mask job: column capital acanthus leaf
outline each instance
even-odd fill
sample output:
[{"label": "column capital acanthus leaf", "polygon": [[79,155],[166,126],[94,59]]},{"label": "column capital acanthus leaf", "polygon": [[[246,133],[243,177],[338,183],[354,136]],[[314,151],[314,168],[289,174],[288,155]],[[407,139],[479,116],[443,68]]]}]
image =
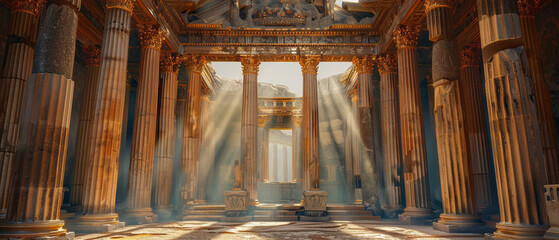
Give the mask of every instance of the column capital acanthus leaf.
[{"label": "column capital acanthus leaf", "polygon": [[320,61],[320,56],[301,56],[299,62],[302,68],[302,70],[303,74],[307,73],[311,73],[312,74],[317,75],[318,69],[318,65]]},{"label": "column capital acanthus leaf", "polygon": [[198,55],[186,55],[182,58],[189,71],[200,73],[202,72],[203,68],[207,62],[206,58],[204,56]]},{"label": "column capital acanthus leaf", "polygon": [[379,71],[380,74],[387,73],[397,73],[397,59],[395,54],[385,54],[377,58],[377,64]]},{"label": "column capital acanthus leaf", "polygon": [[259,66],[261,62],[258,55],[252,55],[250,56],[242,56],[240,57],[240,61],[242,65],[243,71],[244,74],[249,73],[253,73],[257,74],[259,70]]},{"label": "column capital acanthus leaf", "polygon": [[160,62],[161,71],[164,72],[177,72],[180,65],[181,61],[177,56],[170,54],[163,56]]},{"label": "column capital acanthus leaf", "polygon": [[146,25],[144,26],[140,26],[139,30],[139,34],[140,42],[142,46],[142,48],[149,48],[160,49],[165,38],[165,35],[161,27],[157,25]]},{"label": "column capital acanthus leaf", "polygon": [[442,7],[454,9],[456,5],[455,4],[454,0],[425,0],[424,4],[425,8],[425,12],[427,13],[433,9]]},{"label": "column capital acanthus leaf", "polygon": [[371,56],[359,57],[355,56],[352,61],[352,62],[355,67],[356,71],[360,74],[367,73],[371,73],[373,69],[374,63],[373,57]]},{"label": "column capital acanthus leaf", "polygon": [[129,12],[132,13],[134,6],[135,0],[107,0],[106,3],[106,8],[109,9],[116,8],[124,10]]},{"label": "column capital acanthus leaf", "polygon": [[394,31],[393,33],[397,48],[414,48],[417,46],[419,35],[420,29],[420,25],[406,25],[400,24]]},{"label": "column capital acanthus leaf", "polygon": [[46,0],[12,0],[12,2],[14,6],[13,11],[21,11],[29,13],[35,16],[39,16],[42,7]]}]

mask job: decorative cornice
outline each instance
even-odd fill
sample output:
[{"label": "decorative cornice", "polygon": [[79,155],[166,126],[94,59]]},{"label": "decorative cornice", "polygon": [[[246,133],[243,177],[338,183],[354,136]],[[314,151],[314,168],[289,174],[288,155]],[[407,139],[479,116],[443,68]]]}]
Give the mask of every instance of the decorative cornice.
[{"label": "decorative cornice", "polygon": [[159,25],[146,25],[144,26],[140,26],[139,30],[139,34],[140,42],[142,46],[142,48],[147,48],[160,49],[165,38],[164,33]]},{"label": "decorative cornice", "polygon": [[471,46],[466,46],[461,49],[460,53],[461,61],[461,65],[462,67],[471,66],[479,66],[480,59],[481,55],[481,51],[479,46],[475,45],[469,45]]},{"label": "decorative cornice", "polygon": [[385,54],[377,58],[377,63],[378,69],[380,74],[389,73],[397,73],[397,62],[396,55],[394,54]]},{"label": "decorative cornice", "polygon": [[518,10],[520,15],[522,15],[535,16],[538,11],[540,10],[543,5],[544,0],[518,0]]},{"label": "decorative cornice", "polygon": [[43,5],[46,1],[47,0],[12,0],[14,8],[13,8],[12,12],[19,11],[26,12],[35,16],[39,16],[41,10]]},{"label": "decorative cornice", "polygon": [[129,12],[132,14],[133,9],[135,0],[106,0],[106,8],[109,9],[116,8],[124,10]]},{"label": "decorative cornice", "polygon": [[204,56],[196,55],[188,55],[183,57],[183,61],[187,67],[190,72],[201,73],[206,63],[207,62],[205,57]]},{"label": "decorative cornice", "polygon": [[420,25],[406,25],[400,24],[394,31],[393,33],[397,48],[414,48],[417,46],[419,35],[420,29]]},{"label": "decorative cornice", "polygon": [[85,52],[87,56],[86,61],[86,65],[96,66],[100,65],[100,48],[90,45],[84,45],[83,47],[83,51]]},{"label": "decorative cornice", "polygon": [[425,8],[425,13],[427,13],[433,9],[442,7],[454,9],[455,8],[455,4],[453,0],[425,0],[424,4]]},{"label": "decorative cornice", "polygon": [[161,60],[160,61],[160,66],[161,72],[177,72],[181,62],[181,58],[180,60],[177,56],[170,54],[163,56]]},{"label": "decorative cornice", "polygon": [[355,56],[352,61],[352,62],[355,67],[356,71],[360,74],[367,73],[371,73],[373,69],[374,62],[371,57],[365,56],[367,57],[359,57]]},{"label": "decorative cornice", "polygon": [[307,73],[311,73],[312,74],[317,75],[318,69],[318,65],[320,61],[320,56],[315,56],[317,55],[313,56],[301,56],[299,62],[302,68],[302,72],[303,74]]},{"label": "decorative cornice", "polygon": [[241,56],[240,59],[241,65],[242,63],[243,74],[252,73],[258,74],[259,68],[259,66],[261,62],[258,55],[255,55],[251,56]]}]

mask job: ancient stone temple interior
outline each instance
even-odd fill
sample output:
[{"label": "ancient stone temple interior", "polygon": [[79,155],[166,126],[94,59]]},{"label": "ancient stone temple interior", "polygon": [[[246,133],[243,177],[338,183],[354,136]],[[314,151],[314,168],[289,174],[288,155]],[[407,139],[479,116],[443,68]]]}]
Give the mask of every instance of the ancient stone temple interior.
[{"label": "ancient stone temple interior", "polygon": [[559,14],[559,0],[545,0],[0,0],[0,239],[432,239],[559,239]]}]

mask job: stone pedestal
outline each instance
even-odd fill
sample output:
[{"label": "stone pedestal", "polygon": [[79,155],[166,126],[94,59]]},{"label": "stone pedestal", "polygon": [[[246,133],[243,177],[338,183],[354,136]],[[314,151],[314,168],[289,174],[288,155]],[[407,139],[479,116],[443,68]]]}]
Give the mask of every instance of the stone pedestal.
[{"label": "stone pedestal", "polygon": [[247,214],[248,206],[248,192],[241,190],[234,190],[232,191],[227,191],[224,193],[225,199],[225,213],[226,217],[242,217]]},{"label": "stone pedestal", "polygon": [[559,239],[559,183],[554,185],[545,185],[544,190],[544,195],[546,203],[546,207],[550,228],[545,232],[544,238],[549,239]]},{"label": "stone pedestal", "polygon": [[300,216],[302,221],[328,221],[329,219],[326,212],[327,208],[326,206],[327,192],[323,191],[315,191],[311,190],[309,191],[304,191],[303,196],[303,202],[304,216]]}]

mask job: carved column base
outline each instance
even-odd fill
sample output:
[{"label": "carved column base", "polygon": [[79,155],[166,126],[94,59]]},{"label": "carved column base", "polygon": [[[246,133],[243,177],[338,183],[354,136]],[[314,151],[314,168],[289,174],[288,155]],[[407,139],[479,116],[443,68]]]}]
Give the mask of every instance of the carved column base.
[{"label": "carved column base", "polygon": [[158,219],[169,219],[172,217],[173,213],[173,206],[158,206],[153,209],[156,216],[158,216]]},{"label": "carved column base", "polygon": [[363,204],[362,195],[362,188],[355,188],[355,199],[353,203],[355,205],[361,205]]},{"label": "carved column base", "polygon": [[493,239],[542,239],[542,237],[548,228],[548,226],[542,225],[533,225],[519,224],[501,223],[496,224],[497,230],[493,235]]},{"label": "carved column base", "polygon": [[69,232],[63,227],[65,223],[61,220],[53,220],[49,221],[18,222],[16,223],[12,222],[0,224],[0,239],[5,239],[33,238],[37,238],[53,240],[74,239],[74,232]]},{"label": "carved column base", "polygon": [[121,218],[130,225],[138,225],[147,224],[155,222],[157,222],[158,218],[158,216],[154,214],[151,208],[136,208],[134,209],[128,209],[122,214]]},{"label": "carved column base", "polygon": [[404,209],[404,213],[398,215],[398,219],[401,224],[412,225],[431,225],[433,220],[437,217],[433,214],[432,209],[420,208],[409,208],[409,207]]},{"label": "carved column base", "polygon": [[451,233],[476,233],[491,232],[491,229],[485,228],[484,225],[485,225],[478,216],[465,215],[447,214],[441,214],[438,222],[433,222],[433,228],[440,231]]},{"label": "carved column base", "polygon": [[308,190],[303,193],[303,200],[304,216],[301,216],[300,219],[302,221],[328,221],[329,217],[327,216],[327,212],[326,201],[328,193],[325,191]]},{"label": "carved column base", "polygon": [[125,222],[118,221],[118,214],[114,213],[112,214],[92,214],[80,215],[74,218],[67,221],[66,227],[70,230],[79,233],[102,233],[111,232],[122,228],[125,226]]}]

